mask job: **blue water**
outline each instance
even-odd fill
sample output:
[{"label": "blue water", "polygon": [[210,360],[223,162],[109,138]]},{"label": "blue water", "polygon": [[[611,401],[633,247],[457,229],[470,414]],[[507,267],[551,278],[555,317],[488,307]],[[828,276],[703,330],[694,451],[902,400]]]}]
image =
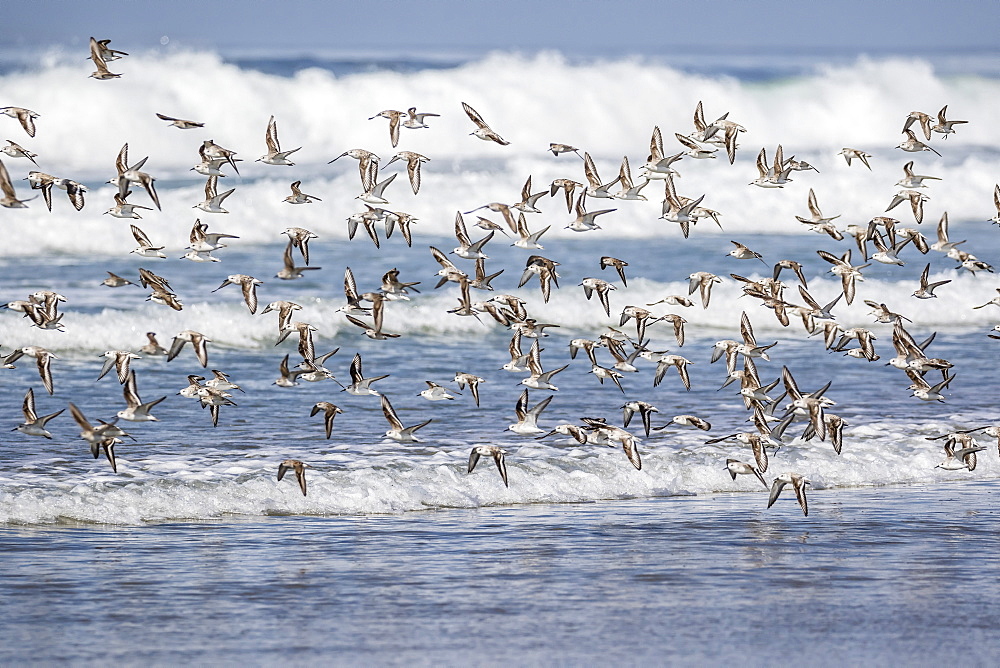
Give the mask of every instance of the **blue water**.
[{"label": "blue water", "polygon": [[633,664],[695,663],[767,665],[790,661],[812,665],[897,662],[933,666],[959,655],[971,663],[989,663],[999,648],[995,633],[997,519],[995,482],[845,490],[813,495],[813,517],[799,518],[791,500],[766,514],[750,495],[733,494],[576,504],[458,510],[345,518],[277,516],[251,520],[156,524],[138,527],[73,526],[6,530],[1,537],[7,575],[0,584],[6,631],[0,658],[4,663],[178,664],[183,663],[402,664],[598,663]]},{"label": "blue water", "polygon": [[[600,61],[497,53],[478,61],[244,57],[175,53],[125,58],[120,82],[80,81],[80,62],[54,57],[33,69],[0,68],[0,81],[17,102],[42,112],[33,142],[5,115],[0,121],[51,173],[76,177],[91,188],[79,214],[57,190],[51,214],[37,198],[24,210],[0,210],[11,237],[0,253],[0,300],[11,301],[43,288],[61,293],[66,332],[40,331],[15,311],[0,312],[0,352],[35,344],[53,350],[54,395],[45,393],[31,358],[0,372],[0,428],[15,428],[26,389],[33,388],[39,415],[77,404],[91,421],[111,418],[125,403],[112,374],[95,383],[105,349],[138,349],[152,330],[168,348],[175,333],[192,328],[210,337],[208,369],[222,369],[240,386],[215,427],[195,401],[178,396],[188,374],[206,374],[188,347],[174,361],[146,357],[133,363],[143,400],[165,396],[154,423],[120,423],[135,438],[116,446],[118,471],[90,453],[68,411],[51,422],[52,440],[12,432],[0,442],[0,603],[7,631],[0,662],[452,664],[547,663],[936,663],[955,656],[987,663],[995,652],[995,498],[1000,469],[994,438],[983,436],[976,470],[944,470],[941,434],[997,422],[995,311],[995,274],[966,272],[941,253],[903,249],[904,266],[867,266],[854,303],[833,309],[841,326],[872,328],[878,362],[831,353],[794,318],[786,329],[729,275],[765,278],[780,258],[802,261],[810,292],[823,304],[842,290],[817,248],[840,255],[855,244],[812,233],[799,224],[810,188],[841,229],[885,213],[905,161],[934,176],[922,225],[903,206],[890,213],[935,241],[938,218],[949,212],[951,239],[995,266],[1000,260],[992,194],[1000,163],[1000,133],[991,122],[998,87],[990,53],[858,60],[813,54],[790,70],[786,59],[721,54],[696,64],[673,57]],[[520,250],[499,233],[485,248],[497,293],[518,294],[538,321],[556,324],[540,342],[544,369],[570,365],[554,378],[558,392],[530,390],[530,405],[554,397],[539,421],[542,430],[596,416],[621,425],[623,402],[640,399],[655,404],[654,427],[689,412],[712,422],[710,433],[672,425],[647,437],[633,420],[643,467],[636,471],[620,449],[510,433],[523,375],[502,371],[511,332],[489,320],[451,315],[460,293],[453,283],[435,291],[437,265],[427,247],[451,250],[454,212],[515,198],[529,173],[537,193],[558,177],[583,178],[578,157],[546,154],[547,141],[570,141],[591,152],[605,181],[616,176],[623,152],[638,172],[653,127],[689,133],[691,111],[700,98],[712,119],[724,112],[748,126],[735,162],[682,160],[676,189],[721,212],[724,231],[705,219],[683,240],[676,225],[659,219],[662,184],[647,186],[648,202],[587,201],[588,209],[614,208],[596,232],[571,233],[562,197],[541,199],[530,229],[551,226],[540,251]],[[769,510],[766,490],[751,476],[729,479],[725,459],[753,460],[749,449],[732,440],[708,445],[709,438],[752,429],[735,384],[721,391],[725,364],[709,362],[715,341],[736,337],[745,311],[760,343],[778,343],[757,366],[765,384],[787,367],[805,392],[831,382],[832,411],[847,421],[842,455],[791,425],[788,442],[771,450],[767,481],[789,470],[810,479],[808,518],[787,488]],[[655,389],[651,362],[622,378],[623,391],[594,377],[584,356],[570,360],[568,341],[620,326],[621,309],[688,293],[688,275],[701,270],[722,276],[709,307],[648,307],[687,319],[683,347],[665,322],[648,326],[649,346],[690,359],[690,392],[672,369]],[[233,272],[259,277],[259,304],[288,299],[304,306],[294,318],[316,326],[316,353],[339,349],[327,366],[344,383],[356,352],[407,426],[432,418],[414,445],[389,441],[378,397],[350,397],[331,381],[277,388],[278,364],[287,352],[296,363],[295,338],[278,346],[275,314],[250,316],[237,286],[214,291]],[[383,161],[403,147],[430,155],[419,195],[413,196],[403,174],[389,190],[393,208],[417,215],[412,249],[396,234],[377,249],[362,233],[349,242],[345,218],[362,210],[356,162],[328,160],[356,145],[377,149]],[[230,215],[200,215],[212,230],[236,234],[214,264],[180,261],[204,183],[189,170],[208,137],[239,150],[241,174],[225,177]],[[127,140],[134,161],[148,154],[164,207],[134,222],[167,250],[168,260],[137,258],[127,222],[108,217],[114,156]],[[920,402],[906,388],[911,379],[884,363],[894,355],[891,325],[875,323],[864,300],[888,304],[917,341],[937,332],[928,353],[955,364],[945,403]],[[340,314],[344,268],[351,267],[361,292],[377,289],[382,273],[398,267],[401,280],[421,282],[411,301],[386,303],[385,330],[401,338],[372,342]],[[952,138],[931,142],[944,156],[894,150],[901,121],[913,108],[935,111],[948,102],[952,118],[969,118]],[[819,167],[780,190],[753,189],[755,152],[776,144]],[[179,312],[146,301],[146,289],[101,287],[106,270],[134,279],[140,266],[166,276],[185,305]],[[312,229],[311,264],[322,268],[297,281],[278,281],[287,226]],[[427,130],[404,130],[398,150],[390,148],[384,119],[365,120],[382,108],[412,105],[442,113]],[[278,117],[283,147],[304,146],[292,168],[256,164],[269,114]],[[559,263],[559,286],[545,304],[535,280],[516,287],[528,256],[536,252]],[[456,400],[431,404],[416,395],[432,380],[457,392],[456,371],[482,376],[480,407],[465,390]],[[502,148],[473,139],[458,102],[469,100],[513,143]],[[176,93],[194,64],[233,95],[224,106],[210,96]],[[506,449],[509,489],[487,458],[468,474],[469,451],[479,444]],[[610,317],[578,285],[591,275],[613,282]],[[307,462],[308,497],[276,468],[287,457]],[[934,280],[950,280],[932,301],[910,297],[927,262]],[[873,170],[847,166],[835,152],[847,144],[871,149]],[[324,399],[342,407],[329,441],[311,407]],[[154,111],[207,121],[206,131],[178,131],[155,119]],[[294,208],[281,202],[295,179],[324,201]],[[597,261],[607,253],[628,260],[628,287]],[[763,254],[765,262],[728,257],[732,238]],[[20,197],[29,163],[4,158]],[[91,111],[102,103],[121,110],[112,126]],[[607,88],[568,108],[566,92]],[[788,301],[801,302],[793,280],[783,273]],[[640,96],[622,107],[626,88]]]}]

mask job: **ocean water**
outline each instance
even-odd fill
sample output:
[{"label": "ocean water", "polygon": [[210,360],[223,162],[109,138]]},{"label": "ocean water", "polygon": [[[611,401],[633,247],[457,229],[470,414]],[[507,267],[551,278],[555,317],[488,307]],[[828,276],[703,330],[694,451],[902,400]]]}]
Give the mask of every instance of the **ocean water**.
[{"label": "ocean water", "polygon": [[[39,67],[4,66],[2,103],[41,113],[34,139],[0,115],[10,137],[36,154],[40,170],[87,184],[87,204],[79,213],[55,190],[52,212],[33,199],[28,209],[1,211],[0,284],[4,302],[47,288],[64,296],[64,331],[41,331],[15,311],[0,312],[0,352],[42,345],[55,353],[53,395],[46,393],[30,357],[0,371],[0,412],[13,430],[26,389],[32,388],[40,415],[66,408],[71,401],[90,419],[110,419],[124,407],[120,385],[109,375],[96,382],[106,349],[139,350],[148,331],[168,347],[174,335],[190,328],[210,338],[208,369],[223,369],[241,389],[213,427],[208,412],[178,394],[189,374],[206,374],[188,346],[176,359],[145,358],[132,362],[143,400],[164,396],[155,423],[119,423],[134,437],[116,447],[118,471],[92,457],[68,411],[51,421],[51,441],[12,431],[0,442],[0,531],[9,575],[0,584],[11,640],[4,661],[497,663],[537,662],[775,661],[776,646],[808,664],[901,658],[931,664],[959,635],[962,653],[987,658],[996,645],[980,627],[999,594],[967,555],[993,553],[993,504],[1000,473],[994,438],[976,435],[983,446],[975,470],[943,470],[945,432],[996,424],[998,383],[991,374],[1000,342],[987,336],[998,321],[995,273],[972,274],[941,253],[900,252],[904,266],[870,264],[851,304],[833,309],[841,327],[870,327],[878,362],[827,351],[795,318],[784,328],[730,273],[759,280],[782,258],[803,263],[810,293],[825,305],[842,290],[817,252],[855,249],[803,227],[810,189],[837,225],[891,215],[936,242],[938,220],[947,211],[951,241],[995,265],[1000,260],[993,187],[1000,173],[1000,130],[991,122],[1000,84],[987,56],[952,60],[949,67],[912,57],[837,59],[789,70],[785,59],[760,60],[749,69],[734,58],[710,66],[637,58],[576,62],[557,54],[501,54],[464,62],[225,58],[210,52],[135,55],[113,63],[123,78],[96,83],[74,55],[50,54]],[[545,370],[569,364],[554,380],[559,391],[530,390],[529,405],[553,396],[538,422],[544,430],[592,416],[621,426],[623,402],[642,399],[657,406],[653,426],[694,413],[713,424],[708,433],[674,425],[646,436],[637,415],[628,429],[640,439],[641,471],[618,449],[508,432],[525,375],[503,371],[511,332],[485,317],[448,314],[459,303],[454,283],[434,290],[439,268],[428,247],[451,251],[455,211],[515,201],[530,174],[534,193],[558,177],[583,181],[582,160],[546,152],[549,141],[576,145],[591,154],[602,177],[610,181],[627,155],[637,178],[654,125],[680,151],[672,135],[692,132],[691,115],[698,100],[710,121],[728,112],[746,131],[736,158],[677,162],[679,193],[720,212],[722,229],[703,219],[688,239],[659,216],[662,184],[643,190],[649,201],[587,200],[588,210],[616,209],[598,219],[601,230],[577,234],[560,192],[526,217],[545,250],[513,248],[500,232],[485,248],[496,291],[525,298],[530,316],[553,326],[540,341]],[[787,488],[770,510],[765,489],[752,475],[730,480],[725,459],[753,460],[749,447],[706,439],[754,429],[722,362],[710,363],[714,342],[738,337],[745,312],[760,343],[777,345],[757,362],[765,384],[788,368],[804,392],[829,382],[830,409],[847,421],[841,455],[825,442],[792,438],[771,452],[767,480],[790,470],[810,479],[805,518]],[[611,328],[625,307],[688,293],[688,275],[706,270],[722,277],[708,307],[649,306],[656,316],[675,312],[687,320],[683,347],[667,322],[648,325],[649,347],[691,360],[689,392],[672,369],[653,387],[653,364],[601,385],[583,356],[570,360],[568,342]],[[277,346],[277,317],[250,314],[233,286],[214,292],[230,273],[253,274],[261,306],[281,299],[303,306],[294,318],[315,326],[317,354],[338,349],[326,366],[345,384],[354,354],[407,425],[433,420],[405,445],[386,438],[380,399],[342,393],[332,380],[283,389],[273,383],[295,337]],[[402,172],[386,192],[392,209],[416,215],[412,248],[396,233],[376,247],[362,231],[349,241],[346,218],[364,210],[356,161],[335,156],[365,146],[381,156],[382,175]],[[875,323],[865,300],[887,304],[917,341],[936,333],[927,354],[951,361],[955,376],[942,403],[916,400],[909,377],[884,363],[894,355],[891,324]],[[384,329],[400,338],[373,342],[339,312],[349,266],[362,292],[379,289],[380,276],[395,267],[404,281],[421,281],[410,301],[387,302]],[[115,190],[106,182],[126,141],[132,163],[148,155],[163,208],[128,222],[107,215]],[[227,169],[219,189],[236,188],[221,216],[191,208],[203,199],[204,178],[191,171],[204,138],[238,151],[240,175]],[[903,121],[915,109],[970,121],[928,143],[942,154],[896,150]],[[748,186],[760,147],[805,159],[819,171],[797,172],[781,190]],[[148,290],[102,287],[106,270],[136,280],[140,266],[166,277],[185,305],[180,312],[147,301]],[[295,282],[273,277],[282,268],[283,229],[297,225],[312,230],[311,267]],[[917,225],[906,203],[887,213],[905,164],[938,178],[925,188],[924,221]],[[180,259],[195,219],[237,237],[205,264]],[[411,106],[441,114],[424,130],[403,129],[398,149],[374,113]],[[546,304],[535,279],[517,287],[528,256],[536,252],[559,263],[559,286]],[[426,380],[457,390],[455,372],[484,377],[477,407],[467,389],[452,402],[417,397]],[[291,168],[254,163],[274,114],[283,148],[302,146]],[[397,149],[428,155],[419,194],[412,194],[404,170],[386,164]],[[487,458],[466,472],[470,450],[480,444],[506,449],[509,488]],[[510,146],[477,141],[459,102],[473,105]],[[615,284],[610,316],[578,284],[586,276]],[[131,222],[142,228],[168,259],[132,255]],[[290,476],[276,480],[278,464],[289,457],[307,462],[307,497]],[[920,301],[911,295],[926,264],[933,281],[952,281]],[[292,207],[282,201],[294,180],[323,201]],[[316,401],[332,401],[343,409],[326,440]],[[181,132],[154,117],[154,112],[206,122],[206,128]],[[3,158],[21,198],[31,164]],[[597,260],[605,254],[627,260],[627,286]],[[836,154],[845,145],[871,153],[871,171]],[[732,239],[762,253],[764,262],[728,257]],[[971,628],[937,628],[939,619],[977,619]],[[786,300],[801,303],[786,273]],[[151,207],[141,190],[128,200]]]}]

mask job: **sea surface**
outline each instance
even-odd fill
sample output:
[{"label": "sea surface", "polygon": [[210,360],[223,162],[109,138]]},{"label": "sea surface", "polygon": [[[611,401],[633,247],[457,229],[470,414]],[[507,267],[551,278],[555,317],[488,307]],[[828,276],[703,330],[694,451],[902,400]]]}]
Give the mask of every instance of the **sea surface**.
[{"label": "sea surface", "polygon": [[[853,303],[832,309],[840,326],[872,329],[878,361],[831,352],[794,317],[786,328],[730,275],[764,279],[781,258],[801,261],[810,294],[825,305],[843,290],[818,249],[865,264],[851,236],[839,242],[800,223],[810,190],[840,230],[888,214],[935,242],[945,213],[950,239],[989,265],[1000,263],[994,187],[1000,174],[1000,129],[993,121],[1000,93],[995,54],[805,59],[792,68],[785,57],[573,59],[554,53],[497,53],[471,60],[286,58],[179,51],[133,55],[110,64],[121,80],[95,82],[77,54],[50,53],[37,64],[0,66],[0,103],[38,111],[36,138],[2,115],[3,134],[37,154],[38,169],[89,186],[82,212],[55,189],[51,213],[38,197],[25,209],[1,209],[0,300],[10,303],[43,288],[61,294],[64,331],[41,331],[15,310],[0,311],[0,355],[33,344],[53,351],[54,394],[48,395],[29,356],[0,375],[0,540],[4,555],[0,591],[6,631],[0,663],[545,663],[936,663],[955,656],[985,664],[996,654],[997,439],[976,433],[983,450],[973,471],[943,469],[945,433],[998,424],[997,323],[997,275],[985,269],[972,274],[942,252],[902,248],[903,266],[869,263]],[[512,332],[489,318],[455,316],[461,292],[453,282],[440,287],[431,248],[453,250],[455,213],[517,200],[528,176],[536,193],[560,177],[586,182],[579,155],[547,153],[548,142],[569,143],[589,153],[605,182],[615,178],[625,155],[637,180],[655,125],[674,154],[700,100],[709,121],[724,115],[744,126],[736,159],[678,161],[677,191],[720,213],[720,226],[703,218],[687,237],[661,216],[662,181],[645,187],[646,202],[587,198],[587,210],[612,209],[592,232],[574,233],[562,194],[544,195],[526,221],[545,249],[525,251],[499,231],[484,249],[496,293],[472,291],[473,302],[508,292],[525,299],[530,317],[553,325],[539,341],[544,369],[570,365],[552,379],[559,391],[529,390],[528,405],[553,397],[538,423],[544,432],[587,416],[622,426],[622,404],[637,399],[656,405],[649,437],[637,415],[627,428],[639,439],[640,471],[616,448],[511,433],[524,374],[504,371]],[[752,475],[729,478],[726,458],[754,462],[750,449],[734,440],[705,440],[754,429],[736,383],[723,389],[725,362],[710,363],[715,342],[739,337],[744,312],[771,360],[756,360],[764,384],[788,369],[804,393],[823,387],[846,424],[840,455],[826,441],[801,439],[805,422],[793,421],[763,477],[793,472],[809,478],[807,517],[788,488],[768,510],[768,490]],[[97,381],[106,350],[138,350],[152,331],[166,348],[183,329],[209,337],[207,369],[187,345],[174,360],[147,356],[132,362],[142,400],[161,398],[154,423],[118,422],[132,437],[116,447],[117,474],[104,457],[93,458],[68,410],[49,422],[52,440],[17,433],[25,391],[32,388],[39,415],[77,405],[90,421],[111,420],[125,405],[114,372]],[[629,304],[686,319],[683,347],[665,321],[647,325],[648,347],[690,359],[690,392],[672,368],[654,388],[654,364],[640,358],[618,387],[595,377],[584,354],[571,359],[568,342],[617,328],[636,339],[636,324],[619,320]],[[432,419],[409,445],[389,440],[379,396],[350,396],[333,380],[276,386],[281,358],[298,359],[295,334],[279,345],[277,316],[259,311],[278,299],[301,304],[293,319],[313,325],[316,351],[342,384],[356,353],[406,426]],[[944,403],[911,397],[909,377],[891,366],[893,325],[875,322],[866,299],[902,315],[907,332],[953,365]],[[380,179],[397,172],[385,208],[415,215],[412,245],[378,225],[378,249],[362,230],[349,240],[347,218],[365,210],[357,162],[339,154],[361,146],[380,155]],[[340,312],[347,267],[366,293],[392,268],[420,291],[385,305],[384,330],[400,337],[371,341]],[[146,156],[162,205],[131,221],[112,217],[116,155],[127,142],[131,164]],[[205,179],[191,170],[206,139],[237,151],[239,174],[225,167],[226,215],[200,212]],[[948,118],[970,121],[927,142],[942,155],[899,151],[903,121],[914,109],[934,114],[948,104]],[[214,428],[208,411],[178,394],[192,374],[209,376],[219,368],[240,386]],[[757,151],[779,145],[819,171],[794,172],[784,188],[755,188]],[[180,312],[148,301],[148,289],[102,286],[108,270],[137,282],[139,267],[166,277],[184,305]],[[297,281],[278,280],[289,226],[311,229],[310,270]],[[181,259],[195,219],[236,237],[202,264]],[[908,160],[929,179],[921,224],[906,202],[886,213]],[[689,275],[702,270],[722,277],[707,306],[646,305],[689,292]],[[424,130],[403,129],[395,149],[380,110],[412,107],[435,113]],[[545,303],[536,278],[517,286],[532,253],[558,262],[558,285]],[[271,115],[295,167],[257,163]],[[416,196],[394,154],[404,148],[429,157]],[[237,286],[218,287],[237,272],[260,278],[258,314],[251,315]],[[484,444],[505,449],[509,488],[488,456],[468,473],[469,451]],[[478,141],[460,103],[471,104],[510,146]],[[588,276],[611,281],[610,315],[578,285]],[[138,258],[129,223],[139,226],[168,258]],[[28,198],[28,161],[3,157],[19,197]],[[306,497],[291,473],[277,481],[278,464],[288,458],[308,463]],[[320,400],[340,406],[330,440],[312,406]],[[453,382],[457,371],[480,375],[480,406]],[[433,403],[418,396],[428,380],[447,386],[457,398]],[[180,131],[155,118],[154,112],[205,122],[204,129]],[[322,201],[296,206],[284,203],[292,180]],[[927,264],[937,299],[911,297]],[[667,423],[681,413],[705,418],[710,432]],[[844,146],[868,151],[871,169],[837,155]],[[762,260],[728,257],[734,239],[762,254]],[[504,225],[502,216],[483,209],[463,216],[474,241],[477,214]],[[599,257],[624,258],[627,286]],[[794,278],[785,271],[786,300],[802,303]],[[137,188],[128,201],[154,206]]]}]

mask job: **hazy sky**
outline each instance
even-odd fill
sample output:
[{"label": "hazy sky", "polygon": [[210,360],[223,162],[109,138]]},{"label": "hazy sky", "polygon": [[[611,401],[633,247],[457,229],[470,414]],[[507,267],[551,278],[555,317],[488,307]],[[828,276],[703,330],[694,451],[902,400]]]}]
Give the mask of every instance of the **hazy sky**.
[{"label": "hazy sky", "polygon": [[127,50],[158,49],[165,36],[171,47],[217,48],[224,51],[259,46],[268,50],[312,50],[402,53],[476,53],[498,49],[531,50],[558,49],[571,54],[667,53],[687,49],[702,51],[737,49],[769,52],[810,48],[839,51],[916,53],[973,47],[995,50],[1000,22],[1000,3],[993,0],[801,0],[797,2],[784,0],[578,0],[572,1],[486,0],[290,0],[281,2],[218,0],[30,0],[5,0],[3,29],[0,33],[0,47],[66,45],[85,45],[90,35],[112,39],[115,47]]}]

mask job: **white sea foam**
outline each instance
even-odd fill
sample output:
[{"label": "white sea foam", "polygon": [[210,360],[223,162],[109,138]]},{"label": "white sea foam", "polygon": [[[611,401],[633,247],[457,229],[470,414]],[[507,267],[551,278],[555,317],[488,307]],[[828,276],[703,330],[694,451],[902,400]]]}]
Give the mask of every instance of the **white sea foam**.
[{"label": "white sea foam", "polygon": [[[753,476],[740,476],[734,483],[719,463],[729,456],[752,462],[751,452],[735,443],[703,445],[703,435],[678,428],[641,444],[643,467],[639,472],[628,463],[621,450],[556,441],[547,445],[524,439],[506,441],[510,488],[505,490],[491,460],[482,460],[472,475],[466,474],[467,447],[428,447],[423,457],[400,460],[392,445],[383,456],[369,451],[358,465],[359,455],[311,454],[307,478],[309,495],[303,498],[293,478],[277,482],[273,458],[230,459],[222,457],[200,459],[131,454],[125,446],[118,448],[119,475],[115,477],[101,460],[73,484],[40,477],[30,485],[16,482],[17,472],[6,473],[0,484],[0,523],[33,524],[73,521],[93,523],[132,524],[148,521],[206,519],[232,515],[296,514],[347,515],[408,512],[434,508],[569,502],[736,491],[758,494],[762,506],[766,504],[766,491]],[[926,441],[924,434],[936,435],[952,424],[947,421],[928,423],[915,435],[911,424],[883,421],[873,428],[860,424],[846,428],[843,454],[838,457],[827,443],[795,441],[773,456],[768,481],[788,469],[806,475],[813,483],[809,493],[815,505],[826,488],[933,482],[967,478],[994,479],[1000,476],[1000,462],[989,450],[981,454],[975,473],[934,468],[945,457],[938,441]],[[795,504],[790,490],[782,503]]]},{"label": "white sea foam", "polygon": [[[711,119],[725,112],[748,128],[735,167],[723,160],[682,161],[678,192],[692,197],[707,194],[704,204],[721,212],[726,232],[805,233],[793,216],[805,213],[806,190],[813,187],[825,212],[843,214],[839,222],[863,222],[881,213],[891,199],[904,161],[914,158],[919,172],[942,177],[928,189],[927,218],[934,220],[947,209],[955,220],[984,220],[992,214],[992,188],[1000,168],[1000,130],[991,120],[1000,82],[980,76],[938,76],[927,62],[916,59],[861,60],[849,65],[819,67],[809,75],[762,83],[691,74],[639,59],[574,64],[553,53],[528,57],[501,53],[454,68],[402,73],[382,71],[340,76],[318,69],[303,70],[288,78],[239,68],[210,53],[181,52],[163,56],[138,55],[122,61],[123,79],[98,84],[85,76],[85,66],[72,59],[53,59],[40,69],[0,76],[7,99],[40,112],[37,138],[21,142],[39,154],[42,170],[84,181],[92,187],[85,212],[75,213],[58,191],[52,215],[36,200],[29,210],[9,213],[23,223],[1,254],[124,252],[132,247],[126,223],[95,214],[111,206],[113,189],[96,187],[113,174],[113,160],[122,144],[129,142],[132,161],[150,155],[146,168],[158,178],[165,211],[148,213],[140,225],[154,229],[168,246],[181,248],[201,197],[201,180],[191,172],[201,140],[210,137],[243,157],[242,174],[220,180],[220,188],[236,187],[225,223],[235,227],[246,242],[270,240],[285,220],[341,239],[347,215],[363,209],[355,162],[345,158],[331,166],[324,164],[348,148],[367,147],[383,156],[383,167],[392,154],[385,119],[365,120],[380,109],[412,106],[441,113],[428,130],[403,131],[400,147],[429,155],[420,195],[412,196],[402,175],[388,191],[394,209],[417,214],[416,234],[448,234],[455,209],[467,210],[490,201],[514,202],[526,177],[532,174],[536,192],[560,176],[584,180],[575,155],[552,156],[544,151],[550,141],[570,142],[592,153],[605,180],[616,176],[621,155],[630,155],[634,172],[645,159],[652,126],[662,128],[668,153],[677,147],[672,132],[690,133],[693,105],[701,99]],[[662,186],[655,182],[644,190],[650,202],[612,202],[619,211],[601,219],[603,237],[679,236],[678,226],[658,220]],[[894,150],[904,118],[913,108],[931,112],[948,103],[951,117],[971,121],[946,141],[931,141],[945,157]],[[821,171],[794,174],[795,182],[782,190],[763,190],[746,185],[757,175],[752,162],[761,146],[771,151],[780,142],[788,154],[809,160]],[[251,163],[264,152],[263,131],[271,113],[277,117],[284,147],[303,146],[292,169]],[[513,143],[505,148],[467,136],[472,127],[458,104],[467,100]],[[545,215],[530,218],[533,230],[551,224],[550,238],[573,236],[559,200],[542,199]],[[282,202],[292,179],[325,201],[295,208]],[[836,152],[845,145],[873,152],[872,172],[859,165],[848,167]],[[179,131],[154,118],[155,111],[205,121],[205,130]],[[30,168],[26,161],[6,161],[17,180]],[[701,224],[695,234],[717,234],[714,225]],[[149,204],[141,191],[131,201]]]},{"label": "white sea foam", "polygon": [[[7,346],[42,345],[62,355],[79,356],[109,349],[130,349],[145,344],[144,332],[157,331],[168,345],[172,335],[187,328],[207,334],[215,346],[256,349],[272,347],[277,334],[276,319],[270,315],[250,317],[237,289],[231,287],[228,302],[209,295],[187,298],[182,312],[147,303],[131,308],[107,308],[95,313],[68,313],[64,318],[65,332],[35,329],[19,312],[0,312],[0,338]],[[916,332],[940,330],[989,330],[997,320],[996,306],[972,309],[995,296],[995,279],[988,275],[959,275],[951,271],[933,275],[932,280],[952,277],[953,283],[940,290],[944,298],[914,301],[909,294],[917,287],[914,283],[870,279],[858,284],[858,296],[850,307],[841,301],[833,310],[842,327],[869,327],[884,334],[887,346],[892,325],[875,325],[865,298],[896,308],[918,325],[909,326]],[[531,302],[531,315],[541,322],[559,323],[559,330],[549,330],[558,341],[580,333],[594,336],[609,326],[618,327],[621,310],[628,305],[644,306],[671,294],[688,295],[688,282],[662,282],[640,278],[632,280],[626,297],[611,292],[612,316],[606,317],[597,299],[586,301],[582,289],[567,280],[565,287],[554,290],[549,304],[541,303],[536,285],[513,291]],[[409,302],[389,302],[385,308],[385,331],[410,337],[441,336],[457,340],[479,339],[504,329],[484,313],[480,319],[441,314],[458,304],[458,288],[450,287],[416,296]],[[806,335],[796,317],[788,329],[782,327],[771,311],[741,296],[739,284],[728,277],[712,291],[711,309],[702,309],[696,292],[694,307],[649,306],[655,317],[674,312],[687,320],[688,337],[715,336],[738,329],[740,313],[746,310],[758,334],[799,339]],[[361,337],[363,333],[336,311],[345,303],[340,297],[300,299],[303,308],[295,317],[318,327],[317,340],[328,340],[338,336]],[[821,303],[831,300],[840,290],[840,281],[815,277],[810,282],[810,291]],[[670,324],[653,323],[646,332],[656,340],[673,341],[673,330]],[[631,321],[621,328],[634,334],[634,325]],[[473,299],[488,299],[489,293],[478,293]],[[796,295],[790,301],[801,302]],[[761,276],[748,272],[753,279]]]}]

